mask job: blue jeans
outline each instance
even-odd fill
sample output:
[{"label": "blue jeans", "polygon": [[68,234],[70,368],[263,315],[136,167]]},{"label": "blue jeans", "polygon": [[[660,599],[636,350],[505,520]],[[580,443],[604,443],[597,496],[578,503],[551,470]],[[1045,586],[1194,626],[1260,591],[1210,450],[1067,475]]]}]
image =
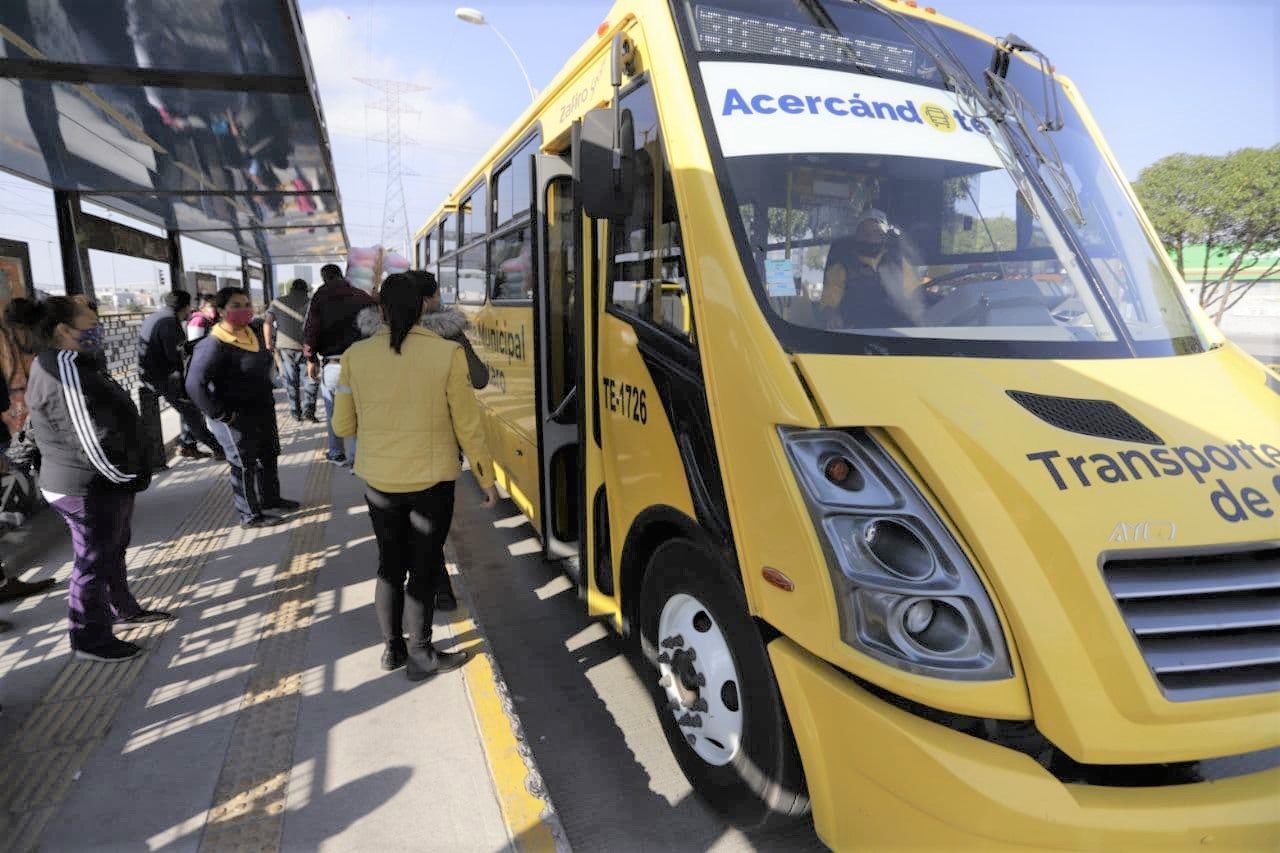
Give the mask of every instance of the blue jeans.
[{"label": "blue jeans", "polygon": [[296,417],[314,413],[316,405],[317,383],[310,379],[306,370],[306,363],[300,350],[283,348],[278,350],[281,376],[289,401],[292,414]]},{"label": "blue jeans", "polygon": [[328,447],[327,456],[331,461],[344,458],[353,466],[356,454],[356,438],[351,438],[344,440],[334,433],[332,425],[335,403],[335,396],[339,381],[341,368],[340,362],[334,361],[323,366],[321,379],[320,392],[325,405],[328,433]]}]

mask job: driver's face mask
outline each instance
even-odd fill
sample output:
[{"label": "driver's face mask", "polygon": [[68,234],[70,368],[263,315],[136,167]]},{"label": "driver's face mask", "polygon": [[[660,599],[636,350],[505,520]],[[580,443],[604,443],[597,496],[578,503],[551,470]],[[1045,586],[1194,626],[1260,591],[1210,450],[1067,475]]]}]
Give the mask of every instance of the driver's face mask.
[{"label": "driver's face mask", "polygon": [[854,248],[857,255],[864,257],[877,257],[885,251],[886,240],[882,237],[877,240],[867,240],[859,239],[855,241]]},{"label": "driver's face mask", "polygon": [[859,225],[855,233],[854,248],[858,256],[876,258],[884,252],[887,239],[887,227],[878,220],[865,219]]}]

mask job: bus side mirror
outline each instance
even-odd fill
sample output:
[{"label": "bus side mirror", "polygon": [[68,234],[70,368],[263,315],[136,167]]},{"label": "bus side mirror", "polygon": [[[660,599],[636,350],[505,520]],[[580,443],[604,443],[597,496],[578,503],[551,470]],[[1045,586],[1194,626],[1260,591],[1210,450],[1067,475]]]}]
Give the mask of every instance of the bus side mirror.
[{"label": "bus side mirror", "polygon": [[[624,216],[630,212],[632,191],[634,184],[634,132],[629,111],[624,111],[620,122],[613,108],[600,108],[588,112],[583,116],[579,140],[577,179],[584,210],[588,216],[597,219],[612,219]],[[615,135],[620,136],[620,144],[615,148]]]}]

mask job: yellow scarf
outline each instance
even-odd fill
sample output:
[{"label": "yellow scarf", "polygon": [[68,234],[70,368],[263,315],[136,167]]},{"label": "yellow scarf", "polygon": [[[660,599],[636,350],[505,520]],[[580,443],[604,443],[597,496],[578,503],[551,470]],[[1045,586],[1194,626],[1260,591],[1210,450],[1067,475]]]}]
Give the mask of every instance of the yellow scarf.
[{"label": "yellow scarf", "polygon": [[219,323],[213,326],[212,333],[216,339],[252,353],[258,352],[260,347],[258,338],[251,327],[246,327],[238,333],[228,331]]}]

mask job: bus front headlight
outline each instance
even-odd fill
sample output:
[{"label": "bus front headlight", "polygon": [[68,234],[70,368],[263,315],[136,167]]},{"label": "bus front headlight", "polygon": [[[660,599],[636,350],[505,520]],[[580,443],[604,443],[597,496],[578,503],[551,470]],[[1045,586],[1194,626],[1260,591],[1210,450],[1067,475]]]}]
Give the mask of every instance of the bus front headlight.
[{"label": "bus front headlight", "polygon": [[826,550],[839,605],[844,641],[875,658],[912,673],[953,679],[992,680],[1012,677],[1008,651],[991,600],[964,552],[906,474],[865,430],[800,430],[781,427],[781,437]]}]

